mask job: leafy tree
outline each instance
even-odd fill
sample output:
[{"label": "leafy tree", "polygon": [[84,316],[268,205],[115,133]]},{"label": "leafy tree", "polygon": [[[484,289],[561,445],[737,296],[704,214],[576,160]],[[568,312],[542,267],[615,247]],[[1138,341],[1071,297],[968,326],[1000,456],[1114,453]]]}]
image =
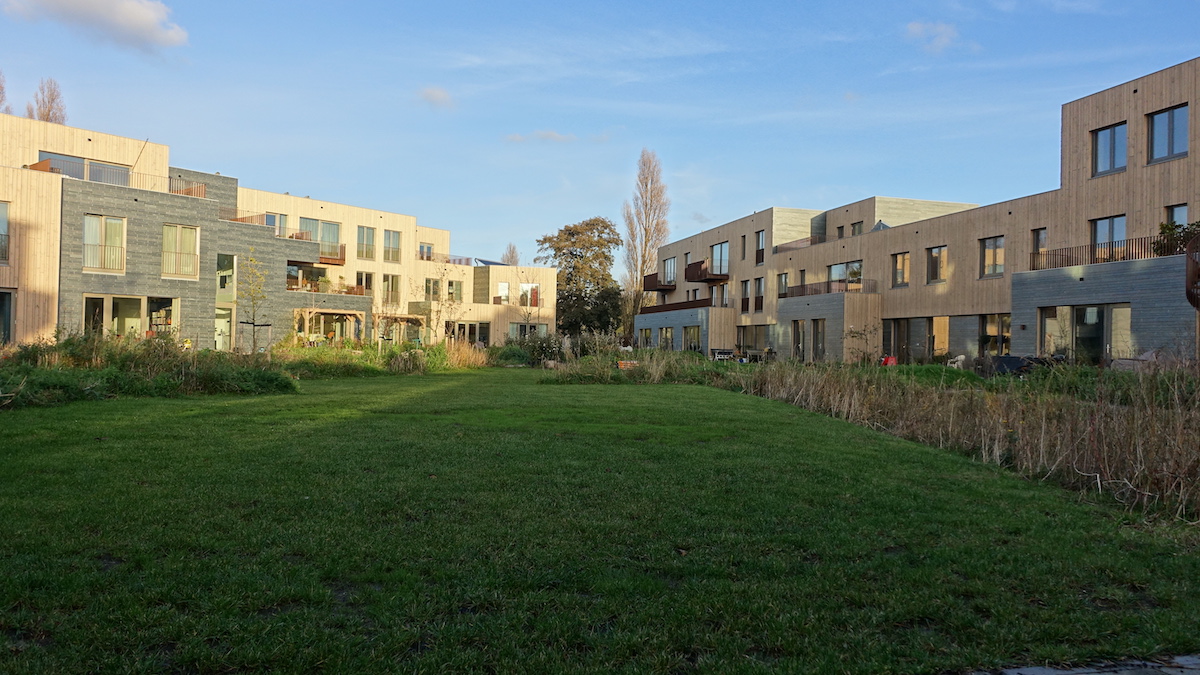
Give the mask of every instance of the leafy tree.
[{"label": "leafy tree", "polygon": [[27,118],[65,125],[67,119],[64,100],[58,83],[52,78],[46,78],[41,80],[33,102],[26,105],[26,114]]},{"label": "leafy tree", "polygon": [[620,291],[610,271],[614,261],[614,251],[622,242],[615,225],[606,218],[596,217],[574,224],[565,226],[556,233],[537,239],[539,255],[534,259],[537,263],[553,265],[558,268],[556,304],[559,330],[568,334],[576,335],[586,330],[611,330],[620,318]]},{"label": "leafy tree", "polygon": [[263,313],[267,300],[266,286],[267,272],[266,266],[254,255],[254,247],[250,247],[248,255],[242,260],[238,270],[237,293],[240,306],[246,310],[251,330],[251,353],[258,353],[258,338],[259,318]]},{"label": "leafy tree", "polygon": [[626,334],[632,334],[634,316],[639,312],[645,301],[643,286],[645,276],[653,273],[657,267],[658,249],[668,242],[670,231],[667,219],[670,203],[661,174],[661,165],[656,154],[648,149],[643,149],[638,164],[638,174],[632,204],[626,201],[623,207],[623,214],[626,227],[626,237],[624,254],[625,270],[625,284],[629,301],[624,319]]},{"label": "leafy tree", "polygon": [[1200,221],[1185,225],[1173,222],[1161,223],[1159,227],[1160,239],[1152,245],[1154,253],[1161,256],[1174,255],[1183,253],[1186,246],[1193,238],[1200,235]]}]

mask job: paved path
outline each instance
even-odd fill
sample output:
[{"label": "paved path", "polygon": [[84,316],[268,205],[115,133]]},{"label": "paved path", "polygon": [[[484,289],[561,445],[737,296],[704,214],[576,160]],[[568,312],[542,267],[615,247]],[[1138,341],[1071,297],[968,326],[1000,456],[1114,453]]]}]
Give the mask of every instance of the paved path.
[{"label": "paved path", "polygon": [[972,675],[1148,675],[1200,675],[1200,655],[1193,655],[1164,659],[1165,663],[1158,663],[1139,661],[1132,661],[1067,669],[1061,669],[1045,667],[1027,667],[989,671],[980,671]]}]

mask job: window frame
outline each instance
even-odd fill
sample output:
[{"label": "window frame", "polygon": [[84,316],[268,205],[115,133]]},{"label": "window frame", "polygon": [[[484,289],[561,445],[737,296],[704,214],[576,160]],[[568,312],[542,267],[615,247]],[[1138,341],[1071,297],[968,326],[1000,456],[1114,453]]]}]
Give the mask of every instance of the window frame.
[{"label": "window frame", "polygon": [[[710,256],[711,266],[710,273],[727,275],[729,272],[729,241],[727,240],[710,246]],[[718,250],[722,254],[721,258],[717,256]]]},{"label": "window frame", "polygon": [[[1174,223],[1177,225],[1188,225],[1188,203],[1182,203],[1180,204],[1176,204],[1165,207],[1166,215],[1165,223]],[[1183,219],[1184,222],[1180,222],[1176,215],[1181,208],[1184,214]]]},{"label": "window frame", "polygon": [[8,264],[10,260],[9,211],[10,202],[0,201],[0,265]]},{"label": "window frame", "polygon": [[676,280],[677,272],[676,257],[673,256],[663,260],[663,276],[662,283],[669,285],[675,284]]},{"label": "window frame", "polygon": [[[1188,103],[1179,105],[1154,112],[1147,115],[1147,164],[1153,164],[1186,157],[1189,149],[1189,122]],[[1155,147],[1158,136],[1159,124],[1157,120],[1162,116],[1166,123],[1166,153],[1161,155],[1155,155]],[[1181,134],[1177,134],[1178,118],[1177,113],[1183,112],[1182,149],[1178,149],[1177,141]]]},{"label": "window frame", "polygon": [[[401,262],[401,231],[384,229],[383,247],[383,262]],[[394,235],[395,247],[389,246],[389,235]]]},{"label": "window frame", "polygon": [[911,251],[905,251],[903,252],[895,253],[891,255],[892,261],[892,288],[906,288],[910,286],[911,270]]},{"label": "window frame", "polygon": [[376,228],[367,226],[357,226],[357,258],[364,260],[375,260],[375,236]]},{"label": "window frame", "polygon": [[[1126,120],[1118,123],[1092,131],[1092,177],[1096,177],[1118,173],[1125,171],[1128,163],[1128,124]],[[1102,168],[1101,150],[1107,137],[1106,167]]]},{"label": "window frame", "polygon": [[[187,280],[199,280],[200,227],[169,223],[163,223],[163,235],[161,245],[161,276],[165,278]],[[176,250],[172,251],[167,250],[167,238],[166,231],[169,227],[176,230],[175,239],[178,248],[182,238],[183,230],[189,230],[194,232],[194,241],[193,251]],[[181,269],[185,266],[179,256],[192,255],[191,273],[181,272],[167,272],[169,256],[174,256],[177,269]]]},{"label": "window frame", "polygon": [[[94,274],[125,275],[127,266],[127,253],[128,221],[126,217],[111,216],[87,212],[84,216],[83,247],[83,272]],[[104,248],[116,248],[111,245],[98,243],[94,244],[88,244],[87,223],[87,218],[98,218],[100,223],[99,241],[107,241],[110,221],[119,221],[121,225],[120,268],[111,267],[103,264],[107,259],[108,255]],[[102,264],[98,266],[91,266],[87,264],[89,258],[87,246],[96,246],[100,248],[96,257]]]},{"label": "window frame", "polygon": [[926,248],[926,284],[938,284],[947,282],[947,269],[948,245],[940,245]]},{"label": "window frame", "polygon": [[1005,269],[1005,235],[999,235],[980,239],[980,278],[984,279],[1004,277]]}]

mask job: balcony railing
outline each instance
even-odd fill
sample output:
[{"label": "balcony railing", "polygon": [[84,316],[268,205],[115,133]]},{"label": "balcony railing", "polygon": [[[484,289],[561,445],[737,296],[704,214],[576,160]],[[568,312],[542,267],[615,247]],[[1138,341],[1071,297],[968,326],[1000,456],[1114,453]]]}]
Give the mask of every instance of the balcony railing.
[{"label": "balcony railing", "polygon": [[424,251],[420,251],[418,257],[419,260],[458,265],[473,266],[473,258],[468,256],[436,253]]},{"label": "balcony railing", "polygon": [[676,290],[675,279],[666,280],[660,281],[658,272],[644,277],[643,291],[647,292],[662,291],[667,292]]},{"label": "balcony railing", "polygon": [[835,280],[788,287],[786,295],[780,297],[800,297],[816,295],[840,293],[878,293],[878,282],[874,280],[862,279],[864,280]]},{"label": "balcony railing", "polygon": [[346,260],[345,255],[345,244],[334,242],[320,241],[319,262],[323,264],[331,264],[344,265]]},{"label": "balcony railing", "polygon": [[400,248],[394,247],[387,247],[385,246],[383,250],[383,258],[385,262],[400,262],[401,257]]},{"label": "balcony railing", "polygon": [[125,268],[125,247],[84,244],[83,267],[86,269],[116,272],[123,272]]},{"label": "balcony railing", "polygon": [[293,279],[288,279],[287,290],[291,291],[332,294],[360,296],[371,296],[371,291],[360,285],[333,284],[329,283],[323,284],[314,279],[307,279],[298,282]]},{"label": "balcony railing", "polygon": [[175,276],[193,278],[198,278],[198,255],[193,253],[172,252],[162,251],[162,274],[165,276]]},{"label": "balcony railing", "polygon": [[806,248],[816,244],[823,243],[826,241],[826,236],[817,234],[809,237],[784,243],[779,245],[775,248],[775,252],[778,253]]},{"label": "balcony railing", "polygon": [[266,226],[266,213],[242,210],[230,207],[218,206],[218,218],[225,221],[245,223]]},{"label": "balcony railing", "polygon": [[1049,250],[1031,253],[1030,270],[1042,270],[1109,262],[1145,259],[1183,254],[1186,243],[1174,238],[1158,235],[1153,236]]},{"label": "balcony railing", "polygon": [[375,257],[375,248],[374,244],[359,243],[357,246],[357,257],[360,259],[368,259],[373,260]]},{"label": "balcony railing", "polygon": [[385,291],[381,296],[381,302],[386,305],[399,305],[401,301],[401,295],[400,291]]},{"label": "balcony railing", "polygon": [[128,168],[104,163],[87,161],[76,161],[53,158],[29,165],[29,169],[68,176],[75,179],[133,188],[201,198],[206,198],[206,184],[176,177],[151,175],[129,171]]},{"label": "balcony railing", "polygon": [[642,307],[639,314],[648,314],[688,309],[704,308],[713,306],[713,299],[709,298],[705,298],[695,300]]},{"label": "balcony railing", "polygon": [[728,279],[728,261],[721,261],[721,264],[714,266],[711,259],[707,259],[688,264],[685,269],[685,280],[689,282],[699,282],[722,281]]},{"label": "balcony railing", "polygon": [[9,259],[9,234],[0,234],[0,262],[7,262]]}]

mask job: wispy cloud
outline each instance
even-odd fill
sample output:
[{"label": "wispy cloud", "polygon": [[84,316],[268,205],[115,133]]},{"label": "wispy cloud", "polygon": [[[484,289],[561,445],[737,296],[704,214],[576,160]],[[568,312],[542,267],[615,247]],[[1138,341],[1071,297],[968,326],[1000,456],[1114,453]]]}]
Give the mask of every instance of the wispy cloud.
[{"label": "wispy cloud", "polygon": [[577,137],[572,134],[562,134],[558,132],[550,130],[540,130],[524,135],[515,133],[507,135],[506,141],[520,143],[531,141],[544,141],[558,143],[567,143],[576,141]]},{"label": "wispy cloud", "polygon": [[159,0],[0,0],[6,14],[29,20],[47,20],[62,23],[95,38],[150,52],[167,47],[187,45],[188,37],[186,30],[168,20],[171,10]]},{"label": "wispy cloud", "polygon": [[439,87],[426,87],[419,92],[419,97],[433,108],[451,108],[455,107],[456,103],[454,99],[446,89]]},{"label": "wispy cloud", "polygon": [[697,211],[692,213],[690,217],[692,221],[702,225],[708,224],[712,219],[700,212]]},{"label": "wispy cloud", "polygon": [[941,22],[928,22],[914,21],[906,25],[906,33],[909,38],[921,43],[924,50],[933,54],[940,54],[960,40],[958,30],[954,25]]}]

